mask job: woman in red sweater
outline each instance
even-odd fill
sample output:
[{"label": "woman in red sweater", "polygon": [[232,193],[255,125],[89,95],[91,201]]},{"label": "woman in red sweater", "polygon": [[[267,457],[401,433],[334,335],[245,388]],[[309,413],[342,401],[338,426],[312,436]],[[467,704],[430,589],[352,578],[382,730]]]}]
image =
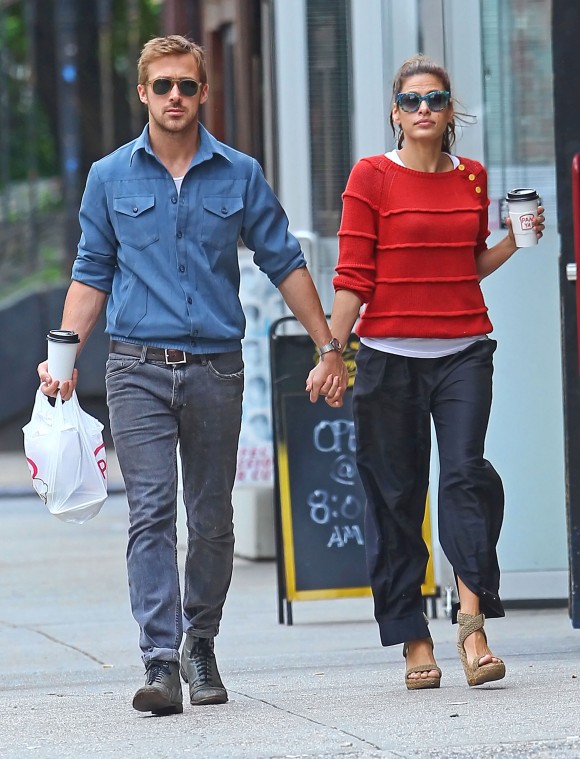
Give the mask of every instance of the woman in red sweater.
[{"label": "woman in red sweater", "polygon": [[[394,79],[391,119],[398,150],[360,160],[352,170],[344,195],[331,329],[338,342],[345,343],[356,321],[361,344],[357,357],[357,374],[353,394],[353,410],[357,440],[357,464],[367,499],[366,548],[377,621],[383,646],[404,643],[407,689],[440,687],[441,670],[436,666],[421,594],[429,552],[421,535],[429,478],[431,417],[436,430],[440,463],[438,508],[440,543],[455,572],[460,600],[453,610],[453,622],[458,622],[458,649],[469,686],[504,678],[506,665],[490,651],[483,628],[484,618],[505,616],[498,593],[500,575],[496,550],[503,517],[504,499],[501,479],[483,454],[490,409],[495,341],[487,337],[492,329],[479,282],[507,261],[517,249],[508,220],[508,234],[494,246],[487,249],[488,221],[487,175],[480,162],[452,155],[456,119],[448,72],[421,54],[405,62]],[[539,238],[544,228],[543,208],[539,206],[534,225]]]}]

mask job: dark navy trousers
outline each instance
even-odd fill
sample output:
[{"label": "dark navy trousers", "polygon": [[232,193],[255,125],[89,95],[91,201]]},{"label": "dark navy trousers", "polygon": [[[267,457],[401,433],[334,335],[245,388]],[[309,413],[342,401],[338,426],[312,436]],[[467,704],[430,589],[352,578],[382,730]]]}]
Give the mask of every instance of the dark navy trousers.
[{"label": "dark navy trousers", "polygon": [[428,550],[421,535],[429,480],[432,417],[436,433],[440,464],[438,499],[438,521],[441,546],[455,573],[480,600],[481,611],[489,618],[505,616],[498,594],[500,575],[496,550],[503,518],[504,498],[502,482],[494,468],[483,456],[492,396],[493,354],[497,345],[493,339],[483,339],[456,354],[432,359],[412,358],[381,352],[362,345],[357,353],[357,373],[353,394],[353,411],[357,441],[357,465],[367,500],[365,522],[367,558],[377,620],[383,645],[390,645],[429,636],[421,593],[428,557]]}]

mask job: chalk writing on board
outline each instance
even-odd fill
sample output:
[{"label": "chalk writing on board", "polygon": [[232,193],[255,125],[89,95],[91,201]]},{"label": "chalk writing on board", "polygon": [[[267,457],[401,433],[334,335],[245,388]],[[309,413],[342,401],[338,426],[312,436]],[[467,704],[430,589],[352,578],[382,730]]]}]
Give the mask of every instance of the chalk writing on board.
[{"label": "chalk writing on board", "polygon": [[346,519],[353,520],[359,518],[363,512],[363,507],[359,499],[353,495],[348,495],[340,500],[338,496],[329,494],[328,490],[316,489],[307,497],[307,503],[310,509],[310,518],[316,523],[321,525],[329,523],[331,516],[335,518],[342,517]]},{"label": "chalk writing on board", "polygon": [[356,445],[352,409],[352,390],[344,394],[344,404],[340,410],[331,409],[323,402],[312,404],[304,390],[304,378],[313,366],[313,349],[309,336],[289,334],[276,334],[271,341],[271,357],[275,428],[277,493],[279,500],[280,575],[284,580],[285,600],[370,594],[366,557],[364,529],[365,495],[356,465]]},{"label": "chalk writing on board", "polygon": [[[352,493],[337,495],[325,488],[317,488],[307,495],[306,502],[310,518],[315,524],[322,526],[328,525],[331,529],[325,544],[327,548],[344,548],[350,541],[364,546],[363,532],[359,523],[347,524],[331,524],[335,520],[357,522],[362,516],[364,507],[359,495]],[[347,419],[329,420],[323,419],[313,428],[313,445],[318,452],[328,457],[327,465],[330,478],[339,485],[355,488],[355,484],[357,473],[354,455],[356,445],[353,421]]]}]

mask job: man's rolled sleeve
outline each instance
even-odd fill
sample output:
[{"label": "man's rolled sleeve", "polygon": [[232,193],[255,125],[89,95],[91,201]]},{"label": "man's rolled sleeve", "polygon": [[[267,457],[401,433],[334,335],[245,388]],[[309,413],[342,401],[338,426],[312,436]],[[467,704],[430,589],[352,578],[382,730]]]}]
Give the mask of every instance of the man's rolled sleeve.
[{"label": "man's rolled sleeve", "polygon": [[252,174],[248,185],[241,236],[244,243],[249,249],[254,251],[254,262],[269,278],[276,287],[295,269],[305,267],[306,263],[299,242],[288,230],[288,219],[275,194],[267,182],[258,163],[252,159]]},{"label": "man's rolled sleeve", "polygon": [[109,217],[105,187],[99,177],[97,168],[94,164],[89,172],[79,214],[81,233],[77,254],[72,270],[72,279],[110,294],[117,259],[117,245],[115,233]]}]

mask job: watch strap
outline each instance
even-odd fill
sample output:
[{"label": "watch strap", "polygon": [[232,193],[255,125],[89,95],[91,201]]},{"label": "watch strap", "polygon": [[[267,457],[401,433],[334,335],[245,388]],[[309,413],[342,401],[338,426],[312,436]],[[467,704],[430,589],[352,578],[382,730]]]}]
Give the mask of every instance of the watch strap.
[{"label": "watch strap", "polygon": [[342,353],[343,346],[337,338],[333,338],[330,342],[318,348],[319,355],[322,356],[327,353],[331,352],[335,352]]}]

